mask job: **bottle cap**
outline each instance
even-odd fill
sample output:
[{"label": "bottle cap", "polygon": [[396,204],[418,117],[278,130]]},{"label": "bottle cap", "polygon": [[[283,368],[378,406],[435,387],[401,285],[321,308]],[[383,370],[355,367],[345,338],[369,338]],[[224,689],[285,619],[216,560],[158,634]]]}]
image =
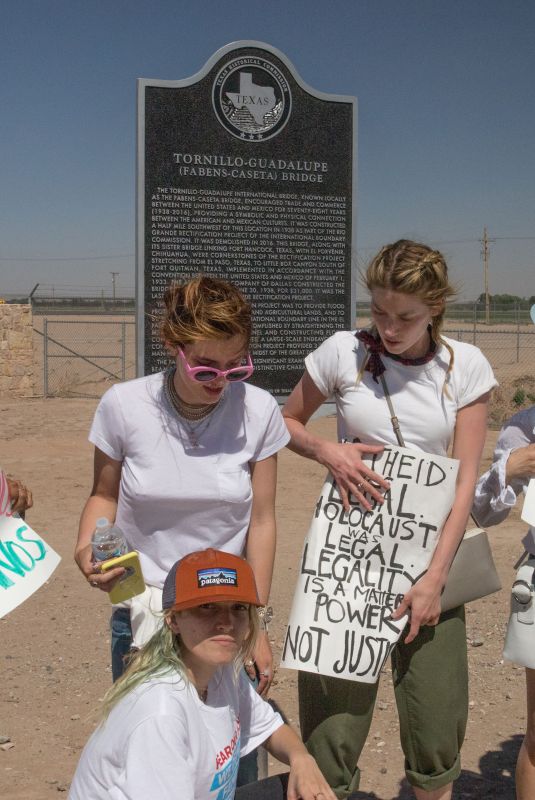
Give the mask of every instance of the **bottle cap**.
[{"label": "bottle cap", "polygon": [[100,531],[104,530],[110,527],[110,523],[108,519],[104,517],[103,517],[96,519],[96,525],[95,530]]},{"label": "bottle cap", "polygon": [[521,581],[515,581],[512,588],[512,593],[514,597],[517,602],[523,605],[529,603],[532,597],[532,593],[531,586],[525,581],[519,580]]}]

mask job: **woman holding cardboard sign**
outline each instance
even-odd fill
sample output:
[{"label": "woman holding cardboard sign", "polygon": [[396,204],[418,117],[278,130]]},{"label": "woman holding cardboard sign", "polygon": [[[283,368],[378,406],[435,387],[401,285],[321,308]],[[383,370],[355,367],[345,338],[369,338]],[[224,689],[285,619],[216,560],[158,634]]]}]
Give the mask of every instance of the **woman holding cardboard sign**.
[{"label": "woman holding cardboard sign", "polygon": [[[335,478],[346,509],[351,494],[368,510],[389,484],[379,479],[361,459],[375,445],[397,443],[380,376],[385,376],[406,447],[445,456],[453,442],[453,457],[460,461],[455,499],[426,573],[406,593],[393,618],[408,617],[409,630],[392,652],[393,672],[407,778],[419,800],[446,800],[451,797],[452,782],[460,773],[460,753],[467,717],[467,668],[464,608],[440,614],[440,596],[469,514],[485,435],[488,396],[496,383],[489,364],[477,348],[445,338],[441,333],[446,301],[454,295],[442,254],[426,246],[406,239],[384,247],[371,262],[365,274],[365,284],[371,295],[371,328],[337,333],[306,358],[306,371],[282,411],[292,436],[290,448],[326,466]],[[359,787],[358,760],[371,723],[377,686],[301,672],[299,676],[300,711],[303,737],[338,796],[343,799]],[[314,411],[330,396],[335,396],[340,440],[359,443],[345,444],[323,440],[305,428]]]},{"label": "woman holding cardboard sign", "polygon": [[[167,572],[176,558],[204,545],[246,556],[253,569],[263,607],[268,603],[275,547],[275,518],[276,454],[290,438],[275,400],[265,391],[246,383],[254,369],[249,352],[251,333],[251,307],[236,286],[222,280],[202,276],[167,289],[161,331],[173,365],[166,371],[114,386],[101,398],[89,437],[95,448],[94,486],[81,517],[75,560],[89,583],[108,592],[122,570],[101,574],[92,563],[90,539],[98,517],[117,521],[130,547],[138,551],[151,600],[156,609]],[[130,608],[115,608],[112,619],[112,651],[114,679],[123,671],[123,656],[132,642],[132,621],[154,628],[153,615],[139,613],[135,597]],[[259,691],[266,691],[272,679],[272,656],[266,629],[258,641],[248,670],[259,675]]]},{"label": "woman holding cardboard sign", "polygon": [[[516,795],[518,800],[531,800],[535,795],[535,635],[533,621],[535,602],[534,588],[535,578],[535,525],[531,517],[524,515],[530,526],[522,542],[528,557],[520,568],[512,590],[511,614],[506,640],[505,657],[524,667],[526,676],[527,718],[526,734],[519,753],[516,770]],[[519,412],[509,419],[502,428],[496,443],[492,466],[480,479],[476,488],[473,511],[480,525],[494,525],[503,521],[517,502],[517,497],[527,490],[528,484],[535,479],[535,405]]]}]

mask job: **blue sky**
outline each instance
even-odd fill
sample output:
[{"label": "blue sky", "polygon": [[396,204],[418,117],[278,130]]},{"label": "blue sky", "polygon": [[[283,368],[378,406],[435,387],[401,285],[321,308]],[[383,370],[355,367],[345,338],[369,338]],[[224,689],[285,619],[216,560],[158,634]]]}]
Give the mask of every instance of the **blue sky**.
[{"label": "blue sky", "polygon": [[535,295],[535,113],[534,108],[535,48],[531,39],[535,25],[535,4],[528,0],[280,0],[269,2],[216,0],[2,0],[0,7],[0,293],[29,292],[35,283],[111,288],[110,271],[119,271],[118,291],[134,291],[134,250],[136,78],[182,79],[196,73],[217,49],[234,40],[253,39],[274,45],[288,57],[304,81],[320,91],[358,96],[359,110],[358,145],[358,257],[365,261],[383,243],[408,235],[437,245],[446,253],[454,279],[463,283],[463,296],[472,300],[482,291],[483,273],[479,241],[485,224],[493,241],[490,253],[490,292]]}]

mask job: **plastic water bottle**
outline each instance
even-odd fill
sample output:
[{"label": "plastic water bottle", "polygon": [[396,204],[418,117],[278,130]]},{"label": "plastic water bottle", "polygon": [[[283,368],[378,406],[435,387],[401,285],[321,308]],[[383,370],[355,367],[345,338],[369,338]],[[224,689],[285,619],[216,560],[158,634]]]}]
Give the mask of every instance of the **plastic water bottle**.
[{"label": "plastic water bottle", "polygon": [[95,530],[92,536],[91,542],[93,557],[94,561],[104,561],[124,554],[129,550],[123,533],[117,525],[113,524],[105,517],[97,519]]}]

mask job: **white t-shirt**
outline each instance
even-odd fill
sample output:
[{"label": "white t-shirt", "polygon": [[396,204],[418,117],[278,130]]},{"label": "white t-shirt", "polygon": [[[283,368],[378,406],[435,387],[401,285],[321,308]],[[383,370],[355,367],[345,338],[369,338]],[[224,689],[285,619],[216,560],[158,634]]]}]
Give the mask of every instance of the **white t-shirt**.
[{"label": "white t-shirt", "polygon": [[[475,400],[497,385],[490,364],[478,348],[472,345],[449,339],[445,339],[454,351],[454,363],[446,385],[447,391],[442,391],[451,355],[445,346],[439,345],[435,357],[425,365],[407,366],[385,355],[381,356],[386,368],[385,377],[406,447],[445,456],[455,427],[457,411]],[[352,440],[357,437],[364,443],[397,443],[382,385],[374,381],[371,372],[365,370],[358,386],[356,381],[358,372],[366,356],[366,347],[350,330],[334,334],[305,358],[307,371],[320,392],[327,397],[334,396],[338,413],[338,439]]]},{"label": "white t-shirt", "polygon": [[199,447],[193,447],[177,414],[170,408],[163,391],[163,372],[113,386],[103,397],[97,409],[89,437],[90,441],[111,458],[123,462],[116,520],[131,547],[139,552],[144,577],[148,584],[161,587],[169,570],[175,561],[193,551],[210,547],[239,555],[243,554],[253,501],[249,463],[266,459],[287,444],[289,435],[276,402],[269,393],[246,383],[228,383],[221,405],[199,425]]},{"label": "white t-shirt", "polygon": [[120,700],[104,723],[92,734],[83,751],[71,785],[69,800],[234,800],[239,758],[255,749],[283,724],[281,717],[253,689],[243,670],[236,680],[231,664],[217,672],[209,684],[206,704],[201,702],[194,687],[176,675],[158,678],[140,685]]}]

